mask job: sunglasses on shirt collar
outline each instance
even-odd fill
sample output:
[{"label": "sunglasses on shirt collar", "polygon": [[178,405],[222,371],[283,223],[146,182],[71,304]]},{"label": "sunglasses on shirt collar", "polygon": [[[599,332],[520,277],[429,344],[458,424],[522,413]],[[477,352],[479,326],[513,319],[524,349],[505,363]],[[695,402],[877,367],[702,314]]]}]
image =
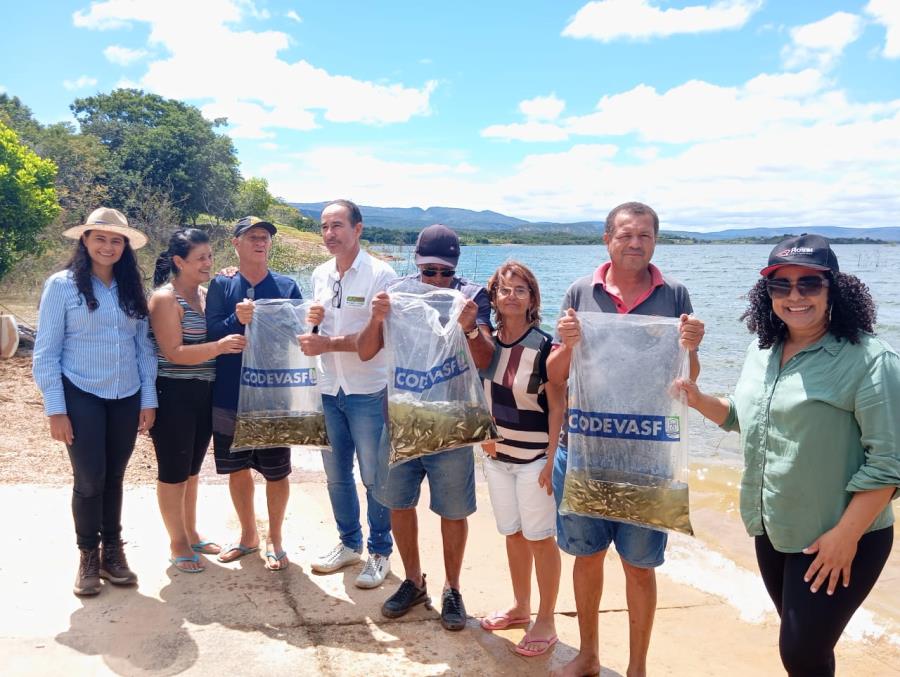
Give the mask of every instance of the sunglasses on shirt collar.
[{"label": "sunglasses on shirt collar", "polygon": [[444,278],[449,278],[454,276],[457,270],[453,269],[448,270],[440,269],[423,268],[420,272],[423,276],[428,277],[434,277],[439,275]]}]

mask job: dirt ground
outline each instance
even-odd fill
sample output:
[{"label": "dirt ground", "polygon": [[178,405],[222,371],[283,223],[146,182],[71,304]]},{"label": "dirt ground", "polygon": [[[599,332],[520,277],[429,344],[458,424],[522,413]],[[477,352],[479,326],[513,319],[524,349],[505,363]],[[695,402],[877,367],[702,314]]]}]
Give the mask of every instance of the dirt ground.
[{"label": "dirt ground", "polygon": [[[0,468],[0,483],[66,484],[71,482],[71,467],[64,445],[51,439],[41,394],[34,382],[31,373],[31,356],[18,354],[12,358],[0,361]],[[127,468],[125,480],[127,484],[146,484],[156,482],[156,464],[152,443],[147,436],[139,436],[134,454]]]}]

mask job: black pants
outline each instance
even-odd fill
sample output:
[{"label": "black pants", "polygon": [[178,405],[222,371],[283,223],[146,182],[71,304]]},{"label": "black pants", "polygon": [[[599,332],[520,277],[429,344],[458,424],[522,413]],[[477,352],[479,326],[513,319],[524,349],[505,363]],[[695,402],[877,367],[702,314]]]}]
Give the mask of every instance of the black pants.
[{"label": "black pants", "polygon": [[190,477],[199,473],[212,436],[212,382],[198,379],[181,379],[157,377],[158,408],[154,425],[150,431],[153,441],[158,464],[158,480],[163,483],[175,484],[184,482]]},{"label": "black pants", "polygon": [[779,646],[783,664],[790,677],[832,677],[835,673],[834,648],[848,622],[872,589],[890,553],[893,542],[893,526],[864,534],[860,541],[851,567],[850,586],[845,588],[840,580],[832,596],[828,596],[825,584],[815,594],[810,591],[810,583],[804,582],[803,576],[816,556],[799,553],[783,553],[775,550],[766,534],[755,538],[757,560],[763,580],[781,618]]},{"label": "black pants", "polygon": [[95,549],[101,543],[114,543],[120,538],[124,472],[134,448],[140,412],[140,393],[118,400],[106,400],[83,391],[64,378],[63,382],[67,412],[73,428],[74,442],[67,447],[72,465],[74,478],[72,505],[78,547],[82,549]]}]

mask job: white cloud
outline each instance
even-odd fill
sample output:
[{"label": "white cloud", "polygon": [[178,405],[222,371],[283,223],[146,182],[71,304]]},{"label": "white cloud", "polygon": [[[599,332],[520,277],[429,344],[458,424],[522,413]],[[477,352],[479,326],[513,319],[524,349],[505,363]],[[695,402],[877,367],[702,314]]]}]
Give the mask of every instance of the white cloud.
[{"label": "white cloud", "polygon": [[140,89],[140,84],[126,77],[122,77],[124,78],[119,79],[114,86],[114,89]]},{"label": "white cloud", "polygon": [[589,38],[607,42],[621,38],[638,39],[741,28],[762,5],[762,0],[719,0],[706,5],[701,4],[678,8],[661,9],[653,0],[595,0],[584,5],[575,15],[563,31],[562,36],[577,38]]},{"label": "white cloud", "polygon": [[529,120],[553,120],[559,117],[565,107],[565,102],[557,97],[554,92],[547,96],[540,96],[520,102],[519,109]]},{"label": "white cloud", "polygon": [[278,144],[271,142],[264,142],[260,143],[260,147],[265,150],[272,151],[278,150],[279,148]]},{"label": "white cloud", "polygon": [[832,66],[848,45],[856,41],[862,33],[863,21],[858,15],[842,12],[837,12],[821,20],[791,29],[791,43],[782,49],[782,56],[788,69],[812,63],[823,69]]},{"label": "white cloud", "polygon": [[302,23],[302,18],[295,10],[290,10],[284,15],[288,18],[298,23]]},{"label": "white cloud", "polygon": [[895,0],[870,0],[863,11],[872,16],[876,22],[884,26],[886,31],[885,43],[882,55],[886,58],[900,58],[900,4]]},{"label": "white cloud", "polygon": [[64,80],[63,83],[64,88],[70,91],[74,91],[95,86],[98,81],[97,79],[86,75],[83,75],[74,80]]},{"label": "white cloud", "polygon": [[103,53],[107,60],[118,65],[126,66],[147,56],[148,52],[142,49],[133,49],[117,45],[112,45],[104,49]]},{"label": "white cloud", "polygon": [[93,3],[88,10],[76,12],[73,18],[76,26],[98,30],[126,26],[139,22],[150,25],[149,44],[168,54],[166,58],[152,61],[140,81],[141,87],[164,96],[201,103],[205,115],[229,117],[232,137],[263,138],[271,136],[274,128],[308,130],[317,127],[319,116],[326,121],[378,125],[404,122],[415,116],[430,115],[430,99],[437,82],[429,81],[418,87],[360,80],[347,75],[332,74],[303,60],[288,63],[278,55],[290,45],[290,37],[284,32],[237,30],[234,26],[247,16],[261,18],[265,15],[250,2],[234,0],[207,0],[203,2],[185,2],[181,0],[108,0]]},{"label": "white cloud", "polygon": [[7,90],[6,86],[0,85],[0,93],[5,93]]},{"label": "white cloud", "polygon": [[524,123],[516,123],[504,125],[492,125],[482,130],[481,137],[530,142],[550,142],[563,141],[568,138],[568,131],[555,124],[529,121]]}]

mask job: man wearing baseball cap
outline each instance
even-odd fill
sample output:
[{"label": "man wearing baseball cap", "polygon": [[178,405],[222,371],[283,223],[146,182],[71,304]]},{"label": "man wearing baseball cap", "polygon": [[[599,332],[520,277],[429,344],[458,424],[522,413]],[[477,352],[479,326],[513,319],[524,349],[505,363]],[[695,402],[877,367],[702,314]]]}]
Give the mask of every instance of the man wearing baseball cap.
[{"label": "man wearing baseball cap", "polygon": [[[290,448],[258,449],[235,452],[229,450],[233,440],[240,384],[241,353],[217,356],[216,361],[216,376],[213,392],[213,444],[217,473],[229,475],[229,488],[241,527],[240,539],[223,548],[218,558],[221,562],[230,562],[260,549],[253,505],[254,483],[250,470],[254,469],[265,478],[269,521],[265,566],[271,570],[284,570],[289,562],[282,545],[282,525],[289,495],[288,475],[291,471]],[[301,291],[294,280],[269,270],[268,259],[276,226],[255,216],[246,216],[235,224],[232,242],[239,260],[238,272],[232,277],[220,274],[211,281],[207,296],[206,318],[208,340],[215,341],[229,334],[244,334],[253,317],[254,299],[301,298]]]},{"label": "man wearing baseball cap", "polygon": [[[407,461],[390,469],[385,485],[380,490],[379,500],[390,509],[393,533],[404,567],[406,577],[398,590],[383,603],[382,615],[395,619],[405,614],[414,606],[429,601],[424,574],[421,569],[418,545],[418,524],[416,508],[422,481],[428,478],[432,510],[440,516],[446,576],[442,595],[441,622],[445,629],[457,631],[465,627],[467,617],[460,591],[460,575],[468,531],[467,517],[476,510],[473,448],[468,446]],[[457,289],[468,299],[459,319],[476,366],[480,369],[488,366],[493,354],[490,319],[491,307],[485,288],[457,275],[456,270],[460,254],[459,238],[454,231],[441,223],[424,228],[418,237],[414,257],[419,273],[406,277],[436,287]],[[383,324],[390,307],[389,294],[382,292],[373,298],[371,319],[358,337],[357,345],[361,359],[368,360],[375,356],[384,345]]]}]

